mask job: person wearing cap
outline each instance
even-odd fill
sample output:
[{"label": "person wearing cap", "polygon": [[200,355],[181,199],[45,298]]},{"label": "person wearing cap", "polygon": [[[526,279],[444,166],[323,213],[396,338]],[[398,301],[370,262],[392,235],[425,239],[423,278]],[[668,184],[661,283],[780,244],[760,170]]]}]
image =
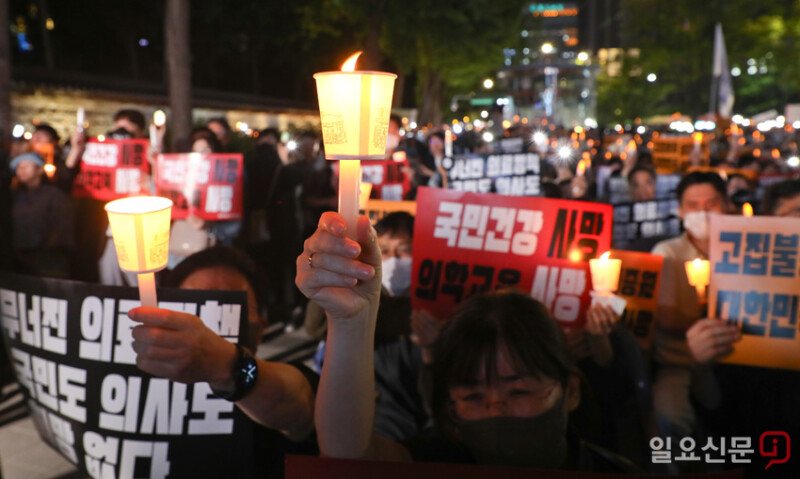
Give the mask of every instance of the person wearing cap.
[{"label": "person wearing cap", "polygon": [[74,246],[74,215],[70,198],[54,185],[43,184],[44,166],[45,162],[39,154],[31,152],[13,158],[9,165],[15,176],[15,185],[12,195],[12,214],[13,248],[16,257],[25,272],[42,276],[65,278],[70,276],[70,256]]}]

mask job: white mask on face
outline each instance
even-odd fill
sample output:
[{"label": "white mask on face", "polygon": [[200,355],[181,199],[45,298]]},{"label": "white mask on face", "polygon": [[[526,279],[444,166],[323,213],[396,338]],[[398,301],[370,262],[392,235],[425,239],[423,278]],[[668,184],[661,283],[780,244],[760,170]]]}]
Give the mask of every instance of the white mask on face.
[{"label": "white mask on face", "polygon": [[693,211],[695,212],[685,213],[683,220],[683,226],[693,237],[699,240],[706,240],[709,236],[709,216],[707,211]]},{"label": "white mask on face", "polygon": [[382,261],[382,285],[394,296],[406,295],[410,288],[411,280],[412,258],[402,258],[393,257]]}]

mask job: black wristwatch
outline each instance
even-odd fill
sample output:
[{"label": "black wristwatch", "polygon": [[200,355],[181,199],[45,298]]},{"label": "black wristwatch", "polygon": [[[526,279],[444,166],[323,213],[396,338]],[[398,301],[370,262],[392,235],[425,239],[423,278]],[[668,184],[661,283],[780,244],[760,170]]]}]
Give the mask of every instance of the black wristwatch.
[{"label": "black wristwatch", "polygon": [[237,351],[232,370],[232,376],[234,380],[234,389],[230,392],[217,391],[212,388],[212,392],[217,396],[232,402],[238,401],[245,397],[255,386],[258,375],[258,369],[257,362],[250,351],[236,343],[236,351]]}]

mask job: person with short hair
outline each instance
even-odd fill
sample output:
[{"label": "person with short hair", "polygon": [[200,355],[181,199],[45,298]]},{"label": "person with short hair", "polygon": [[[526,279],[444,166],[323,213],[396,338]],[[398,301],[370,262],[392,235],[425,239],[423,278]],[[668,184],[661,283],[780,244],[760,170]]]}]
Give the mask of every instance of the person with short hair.
[{"label": "person with short hair", "polygon": [[701,301],[694,286],[690,285],[685,270],[685,262],[698,258],[707,260],[709,252],[709,213],[723,214],[729,210],[725,181],[715,172],[692,172],[682,178],[677,187],[677,196],[679,201],[678,216],[683,222],[685,232],[679,236],[656,244],[651,253],[664,256],[653,344],[653,354],[656,365],[653,384],[654,407],[659,427],[662,434],[678,438],[691,435],[696,429],[696,414],[689,397],[693,397],[706,407],[713,407],[719,398],[707,371],[694,368],[686,337],[687,330],[703,316]]},{"label": "person with short hair", "polygon": [[113,122],[112,131],[117,131],[121,129],[126,131],[134,138],[145,138],[147,135],[147,122],[144,115],[140,111],[133,109],[121,109],[113,116]]},{"label": "person with short hair", "polygon": [[642,165],[636,165],[629,173],[627,177],[628,184],[631,198],[635,201],[653,201],[656,197],[656,172],[650,167]]},{"label": "person with short hair", "polygon": [[70,278],[70,260],[74,245],[74,212],[69,198],[58,188],[43,182],[45,160],[38,154],[31,151],[12,159],[9,166],[16,176],[17,185],[12,194],[12,213],[13,247],[18,260],[29,273],[41,276],[64,278]]}]

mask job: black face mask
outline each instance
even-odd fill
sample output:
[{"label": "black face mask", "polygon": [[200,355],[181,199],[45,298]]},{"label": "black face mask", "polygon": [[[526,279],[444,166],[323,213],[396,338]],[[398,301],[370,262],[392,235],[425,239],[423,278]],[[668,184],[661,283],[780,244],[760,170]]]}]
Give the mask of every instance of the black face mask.
[{"label": "black face mask", "polygon": [[567,457],[567,447],[566,434],[567,422],[564,412],[564,396],[551,409],[537,416],[528,418],[512,417],[496,417],[474,421],[461,421],[457,424],[458,435],[471,452],[478,463],[487,465],[547,469],[554,469],[562,467]]}]

